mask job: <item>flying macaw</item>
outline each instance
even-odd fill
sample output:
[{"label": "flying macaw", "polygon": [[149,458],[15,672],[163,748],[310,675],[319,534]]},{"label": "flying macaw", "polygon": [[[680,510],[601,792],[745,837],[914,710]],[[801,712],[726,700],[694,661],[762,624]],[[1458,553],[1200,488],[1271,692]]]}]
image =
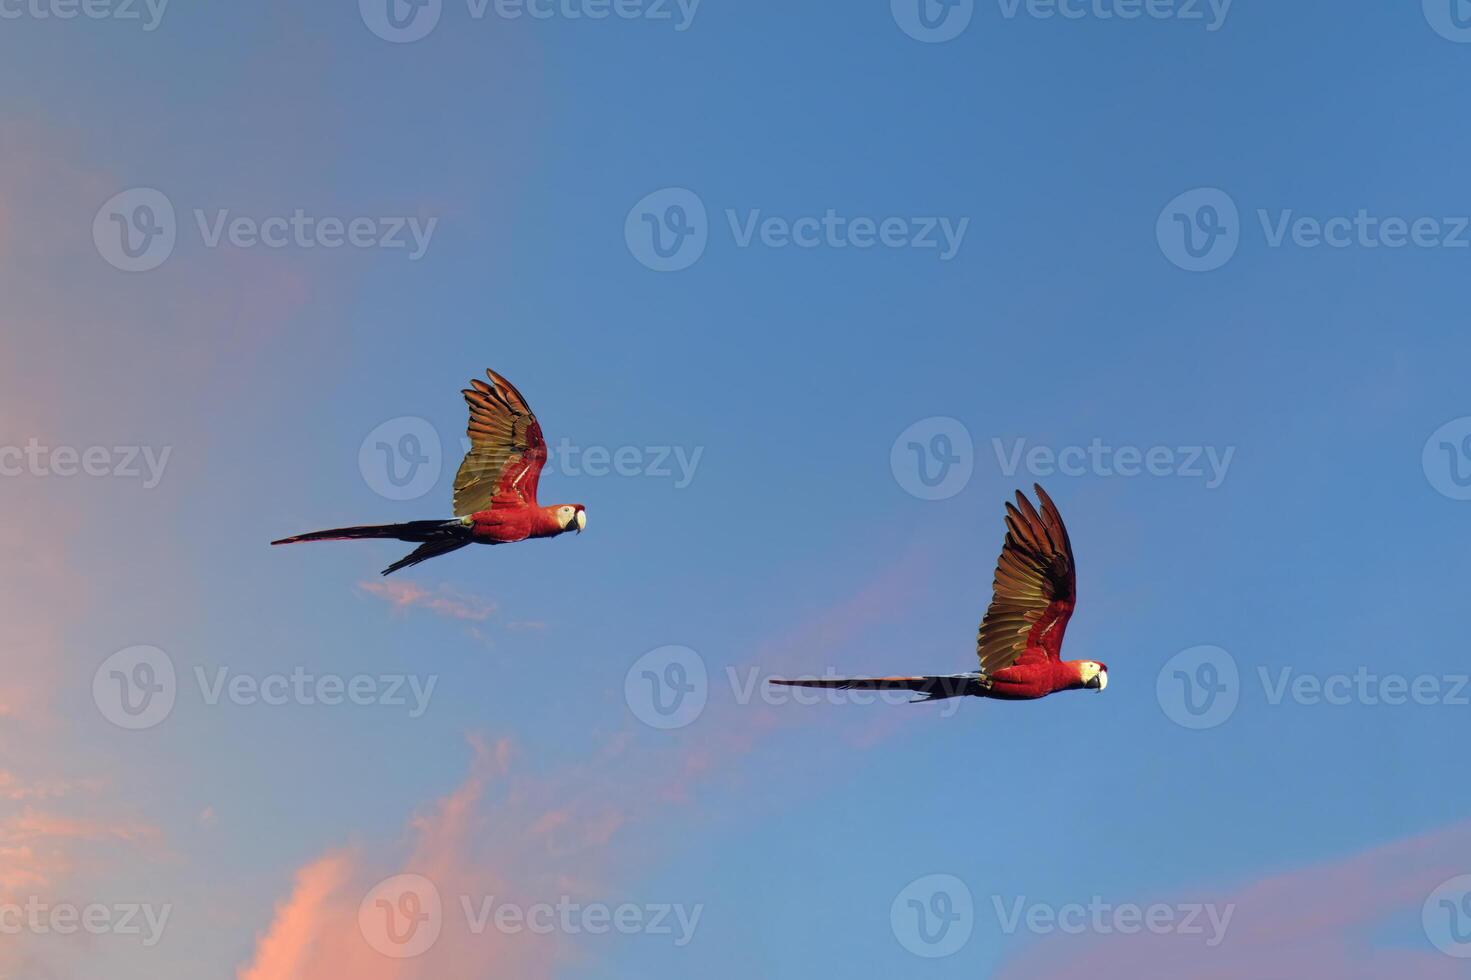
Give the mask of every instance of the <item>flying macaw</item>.
[{"label": "flying macaw", "polygon": [[511,383],[491,369],[486,371],[490,384],[473,378],[462,392],[469,409],[468,437],[471,444],[454,480],[454,515],[452,520],[424,520],[388,525],[347,527],[306,533],[271,542],[275,545],[307,541],[382,538],[421,543],[419,547],[381,572],[385,575],[471,544],[502,544],[534,538],[553,537],[569,531],[581,532],[587,525],[583,504],[539,505],[536,498],[539,476],[548,456],[541,427],[523,396]]},{"label": "flying macaw", "polygon": [[1075,607],[1075,568],[1070,540],[1058,510],[1039,484],[1034,487],[1041,506],[1040,514],[1019,490],[1014,505],[1006,503],[1006,538],[995,570],[992,601],[979,627],[976,646],[981,668],[976,672],[932,676],[771,680],[772,684],[830,689],[907,690],[923,695],[915,701],[971,696],[1008,700],[1035,700],[1063,690],[1086,689],[1101,691],[1107,686],[1107,666],[1094,660],[1064,661],[1059,657],[1065,629]]}]

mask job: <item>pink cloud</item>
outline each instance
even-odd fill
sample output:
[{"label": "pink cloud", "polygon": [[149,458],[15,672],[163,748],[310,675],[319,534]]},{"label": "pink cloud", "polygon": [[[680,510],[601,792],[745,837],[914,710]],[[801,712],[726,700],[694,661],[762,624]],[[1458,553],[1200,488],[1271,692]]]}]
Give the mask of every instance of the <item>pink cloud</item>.
[{"label": "pink cloud", "polygon": [[[251,962],[237,971],[237,980],[311,980],[349,976],[357,980],[422,980],[493,973],[525,980],[550,976],[561,955],[557,939],[525,932],[514,935],[488,927],[477,935],[462,910],[461,895],[474,904],[491,895],[505,900],[537,894],[553,901],[569,882],[542,869],[553,861],[547,845],[552,830],[532,813],[537,792],[530,781],[509,779],[510,746],[472,740],[473,759],[462,785],[409,819],[406,841],[385,859],[373,861],[359,850],[332,852],[299,870],[290,895],[277,908],[272,923],[259,940]],[[366,936],[374,921],[359,919],[364,899],[379,882],[398,874],[414,874],[431,881],[441,901],[440,935],[430,948],[411,959],[395,959],[373,948]]]},{"label": "pink cloud", "polygon": [[11,772],[0,770],[0,797],[12,801],[39,801],[65,797],[78,791],[97,792],[104,783],[98,779],[78,780],[54,779],[45,779],[33,782],[25,782]]},{"label": "pink cloud", "polygon": [[[242,258],[222,252],[199,266],[197,275],[175,275],[194,260],[181,253],[159,274],[170,281],[156,304],[129,302],[129,291],[139,285],[108,268],[92,244],[90,229],[95,208],[126,185],[81,161],[96,159],[75,136],[15,118],[4,119],[8,137],[0,146],[0,288],[6,299],[0,318],[0,446],[103,444],[123,431],[152,434],[184,404],[221,403],[249,379],[240,367],[242,350],[263,344],[310,295],[304,279],[279,257]],[[8,518],[0,524],[0,642],[8,658],[0,684],[0,737],[10,752],[0,763],[0,898],[89,898],[120,862],[135,859],[144,867],[162,850],[159,829],[118,811],[109,782],[95,778],[95,746],[86,744],[87,728],[57,711],[58,695],[83,689],[103,654],[94,631],[126,597],[96,593],[92,581],[132,561],[96,543],[131,513],[115,482],[26,475],[2,477]],[[77,973],[50,961],[85,945],[15,935],[0,950],[0,976],[59,976]],[[151,348],[143,374],[117,371],[118,364],[135,362],[143,336]],[[208,446],[211,421],[195,420],[198,446]],[[166,422],[171,438],[192,424]],[[79,343],[87,345],[88,357],[77,358]],[[218,324],[219,330],[201,331],[200,323]],[[160,536],[160,552],[172,543]]]},{"label": "pink cloud", "polygon": [[[342,956],[340,932],[344,930],[349,910],[343,906],[343,896],[356,872],[356,857],[348,852],[336,852],[321,857],[297,872],[290,897],[277,906],[272,926],[257,942],[254,964],[237,972],[238,980],[289,980],[327,974],[311,972],[326,967],[320,961],[322,956]],[[364,973],[361,966],[349,971],[344,963],[340,975],[370,979],[375,976],[392,976],[388,973]],[[348,954],[359,960],[363,959],[362,951],[349,945]]]},{"label": "pink cloud", "polygon": [[496,612],[497,606],[494,602],[457,592],[444,585],[433,591],[427,590],[411,581],[366,581],[358,584],[358,588],[387,602],[396,610],[406,610],[412,608],[422,608],[436,615],[456,619],[475,621],[485,621]]},{"label": "pink cloud", "polygon": [[[361,850],[319,859],[338,862],[332,888],[322,895],[320,868],[305,867],[240,979],[322,980],[347,973],[370,980],[406,980],[493,972],[526,980],[550,977],[589,950],[575,938],[470,931],[458,898],[490,895],[524,904],[563,896],[631,901],[628,883],[656,858],[671,809],[681,810],[681,828],[698,822],[699,787],[705,783],[737,784],[751,774],[743,762],[774,735],[795,725],[818,724],[840,733],[830,744],[835,752],[887,738],[930,712],[794,709],[711,701],[695,739],[655,739],[635,724],[602,740],[595,756],[578,765],[533,775],[519,770],[509,744],[472,742],[474,756],[464,783],[408,821],[406,843],[373,856]],[[1463,856],[1471,852],[1471,823],[1381,847],[1344,860],[1264,879],[1205,900],[1234,908],[1224,943],[1204,950],[1199,937],[1142,935],[1044,941],[1023,952],[999,974],[1011,980],[1088,976],[1104,980],[1170,975],[1225,979],[1243,976],[1332,976],[1360,980],[1387,975],[1434,978],[1456,976],[1457,962],[1426,950],[1376,948],[1368,937],[1392,915],[1418,917],[1419,906],[1438,883],[1466,870]],[[803,670],[845,660],[850,643],[876,624],[894,618],[923,587],[923,570],[910,560],[751,657],[757,669]],[[358,923],[358,905],[375,883],[402,872],[422,875],[435,882],[444,903],[444,931],[429,952],[411,960],[393,960],[369,949]],[[817,751],[791,760],[791,766],[823,769],[828,759]],[[650,900],[678,901],[681,896],[649,896]]]},{"label": "pink cloud", "polygon": [[[683,809],[688,820],[699,783],[732,776],[733,767],[773,733],[800,722],[860,728],[867,724],[851,713],[798,710],[779,720],[770,708],[711,701],[695,739],[654,738],[637,724],[600,741],[597,752],[581,764],[533,775],[518,770],[510,743],[471,740],[473,759],[463,784],[409,820],[406,843],[383,854],[336,851],[304,867],[238,980],[324,980],[348,975],[365,980],[411,980],[492,973],[527,980],[550,977],[586,949],[565,935],[505,934],[489,928],[477,935],[469,928],[459,899],[490,896],[524,905],[569,897],[575,900],[638,901],[628,893],[627,878],[645,869],[637,854],[657,839],[671,808]],[[878,581],[753,654],[754,665],[802,668],[801,657],[833,657],[874,623],[893,616],[923,589],[913,560],[892,565]],[[430,950],[412,959],[394,960],[371,949],[358,925],[359,904],[377,882],[396,874],[419,874],[434,882],[444,906],[443,931]],[[410,583],[386,583],[370,591],[405,607],[422,605],[429,594]],[[820,769],[826,760],[816,753],[804,763]],[[649,900],[678,901],[680,897],[660,895]]]},{"label": "pink cloud", "polygon": [[1052,980],[1086,975],[1097,980],[1130,980],[1150,976],[1187,976],[1201,980],[1233,980],[1240,977],[1332,977],[1336,980],[1376,980],[1389,976],[1431,979],[1465,976],[1464,963],[1429,949],[1376,947],[1371,936],[1392,916],[1407,916],[1418,924],[1422,904],[1436,887],[1449,878],[1471,872],[1471,825],[1470,821],[1387,844],[1348,857],[1260,879],[1243,887],[1188,899],[1233,910],[1222,943],[1208,949],[1200,936],[1142,932],[1132,935],[1051,937],[1023,953],[996,975],[1004,980]]},{"label": "pink cloud", "polygon": [[33,891],[57,887],[79,872],[95,870],[107,861],[93,856],[96,844],[115,849],[116,844],[152,848],[161,839],[158,829],[142,823],[119,823],[87,818],[80,818],[29,808],[0,820],[0,898],[12,898],[23,890]]}]

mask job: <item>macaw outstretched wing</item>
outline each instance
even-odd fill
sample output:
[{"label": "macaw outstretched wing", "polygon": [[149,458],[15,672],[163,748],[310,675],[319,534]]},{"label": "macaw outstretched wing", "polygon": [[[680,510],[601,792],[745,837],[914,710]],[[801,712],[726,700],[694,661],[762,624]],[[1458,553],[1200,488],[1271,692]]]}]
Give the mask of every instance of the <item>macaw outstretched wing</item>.
[{"label": "macaw outstretched wing", "polygon": [[1059,660],[1064,633],[1075,605],[1076,593],[1074,557],[1066,528],[1055,505],[1039,485],[1033,485],[1042,508],[1039,512],[1019,490],[1016,495],[1016,505],[1006,504],[1006,538],[995,570],[992,601],[978,629],[977,648],[981,671],[989,674],[1014,664],[1028,648],[1041,648],[1051,660]]},{"label": "macaw outstretched wing", "polygon": [[468,389],[462,391],[469,409],[468,435],[471,447],[460,466],[454,482],[454,513],[458,518],[497,506],[536,506],[539,476],[547,458],[547,449],[540,425],[522,394],[503,377],[492,370],[486,371],[490,384],[473,378]]}]

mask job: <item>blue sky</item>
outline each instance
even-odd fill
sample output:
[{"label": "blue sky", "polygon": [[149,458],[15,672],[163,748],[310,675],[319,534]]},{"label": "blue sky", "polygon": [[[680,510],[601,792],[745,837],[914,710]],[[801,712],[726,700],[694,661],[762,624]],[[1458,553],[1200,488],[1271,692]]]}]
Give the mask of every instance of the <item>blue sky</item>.
[{"label": "blue sky", "polygon": [[[1443,424],[1465,418],[1466,134],[1455,122],[1471,53],[1433,5],[1232,4],[1222,20],[1102,18],[1091,3],[1076,20],[978,2],[965,29],[943,44],[908,36],[885,2],[837,8],[702,1],[687,22],[644,17],[509,19],[445,0],[435,29],[411,44],[376,37],[353,4],[167,7],[154,31],[121,19],[8,17],[0,28],[9,168],[0,199],[13,429],[0,443],[173,447],[159,485],[23,474],[0,483],[20,521],[11,550],[57,548],[60,562],[28,611],[56,633],[42,751],[28,759],[17,727],[7,769],[108,783],[93,796],[50,803],[59,812],[102,811],[156,830],[149,848],[83,862],[63,891],[176,905],[165,940],[148,950],[117,936],[95,949],[30,935],[23,968],[81,969],[103,954],[121,976],[219,975],[265,961],[260,937],[281,934],[298,870],[347,846],[368,881],[411,868],[412,816],[455,790],[474,766],[465,733],[514,744],[513,777],[637,816],[596,847],[600,900],[702,904],[694,940],[576,935],[523,971],[562,976],[1039,976],[1027,958],[1060,937],[1001,928],[994,903],[1223,903],[1252,884],[1459,827],[1471,797],[1457,773],[1467,707],[1449,694],[1466,661],[1458,629],[1467,506],[1421,451]],[[1070,523],[1081,593],[1065,652],[1110,664],[1109,690],[1026,704],[936,706],[738,704],[725,673],[966,671],[1001,537],[1001,501],[1039,479]],[[319,526],[446,516],[465,415],[457,390],[490,365],[522,388],[553,444],[637,450],[636,476],[548,470],[541,499],[586,504],[589,532],[575,538],[461,552],[391,578],[424,592],[400,610],[368,588],[399,547],[373,543],[267,549],[269,539]],[[421,718],[385,706],[206,704],[193,671],[263,674],[436,676]],[[207,246],[194,215],[273,216],[435,222],[424,249]],[[179,671],[179,699],[164,723],[121,731],[92,703],[91,675],[108,654],[137,643],[162,648]],[[155,270],[127,274],[107,263],[88,231],[104,200],[139,186],[161,190],[176,213],[177,245]],[[691,648],[711,677],[705,714],[670,732],[644,726],[623,693],[634,661],[666,644]],[[415,500],[385,500],[357,464],[370,430],[418,416],[444,441],[443,478]],[[915,956],[889,914],[906,885],[934,873],[962,880],[975,902],[973,934],[952,956]],[[1423,975],[1454,975],[1419,919],[1422,897],[1471,866],[1450,854],[1423,892],[1350,920],[1320,948],[1404,950]],[[779,247],[740,235],[752,222],[824,217],[960,231],[954,247]],[[938,417],[959,421],[973,473],[944,500],[919,499],[889,463],[899,433]],[[1360,670],[1440,681],[1436,704],[1273,702],[1259,671],[1327,678]],[[1235,713],[1202,731],[1172,721],[1170,658],[1204,644],[1225,650],[1240,679]],[[677,271],[651,271],[629,211],[672,187],[704,209],[704,250]],[[1202,188],[1236,208],[1235,250],[1211,271],[1188,272],[1155,230],[1168,204],[1197,220]],[[1055,452],[1094,445],[1169,450],[1166,475],[1007,471],[1017,445]],[[1365,215],[1376,230],[1341,247],[1306,247],[1312,223],[1273,246],[1273,228]],[[524,903],[545,895],[534,852],[502,885]],[[1271,960],[1271,946],[1226,933],[1227,965]],[[1178,470],[1205,450],[1231,454],[1217,481]],[[1385,219],[1421,224],[1425,244],[1385,245]],[[649,467],[699,452],[686,485]],[[689,784],[686,800],[646,803],[670,781]]]}]

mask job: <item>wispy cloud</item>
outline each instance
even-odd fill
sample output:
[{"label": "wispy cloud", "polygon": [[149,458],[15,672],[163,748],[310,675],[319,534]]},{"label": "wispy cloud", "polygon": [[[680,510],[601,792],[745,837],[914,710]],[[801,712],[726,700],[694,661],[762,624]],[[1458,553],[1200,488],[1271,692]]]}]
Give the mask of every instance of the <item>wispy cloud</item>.
[{"label": "wispy cloud", "polygon": [[[512,743],[471,739],[472,761],[463,784],[409,820],[407,845],[374,855],[362,850],[329,853],[303,868],[238,980],[323,980],[348,975],[367,980],[407,980],[491,974],[534,980],[555,976],[559,967],[585,954],[585,948],[564,934],[501,933],[492,927],[476,935],[467,927],[460,896],[490,896],[526,904],[568,897],[584,900],[628,901],[626,881],[641,873],[670,812],[678,808],[685,828],[699,815],[693,808],[701,782],[744,779],[740,763],[772,733],[803,722],[864,727],[857,717],[799,710],[777,718],[770,708],[713,702],[700,721],[700,740],[661,738],[635,724],[602,740],[593,758],[560,769],[531,773],[517,768]],[[922,588],[923,576],[913,560],[890,566],[877,581],[753,653],[755,664],[788,666],[796,658],[833,656],[875,622],[897,615]],[[376,882],[399,873],[423,875],[435,883],[444,904],[443,932],[430,950],[412,959],[393,961],[370,949],[359,928],[359,904]],[[406,606],[420,605],[426,595],[410,584],[395,593]],[[826,756],[816,751],[795,765],[826,766]],[[691,896],[656,896],[661,901],[689,901]],[[833,751],[846,751],[846,743],[834,742]]]},{"label": "wispy cloud", "polygon": [[[514,936],[489,928],[477,936],[468,928],[458,896],[556,895],[570,890],[570,881],[540,870],[553,863],[546,843],[552,834],[534,815],[538,793],[534,780],[510,778],[511,745],[471,739],[473,759],[464,782],[409,820],[406,845],[389,858],[376,861],[358,849],[334,851],[308,864],[297,873],[290,896],[277,906],[272,923],[259,940],[252,961],[237,971],[237,980],[314,980],[350,976],[360,980],[409,980],[478,975],[514,976],[521,980],[551,976],[559,956],[556,938],[525,933]],[[400,873],[422,875],[434,884],[443,903],[442,933],[430,949],[413,959],[392,959],[373,949],[365,939],[359,915],[362,901],[381,878]]]},{"label": "wispy cloud", "polygon": [[8,898],[23,890],[58,888],[68,877],[101,863],[87,858],[88,845],[131,845],[152,846],[162,838],[158,829],[142,823],[109,821],[78,817],[28,807],[0,821],[0,897]]},{"label": "wispy cloud", "polygon": [[379,581],[366,581],[358,583],[358,589],[384,600],[397,610],[419,608],[443,617],[471,621],[485,621],[497,612],[497,604],[492,601],[464,594],[443,585],[431,591],[411,582]]},{"label": "wispy cloud", "polygon": [[1375,946],[1372,936],[1393,916],[1408,914],[1418,923],[1421,906],[1440,882],[1471,871],[1471,825],[1471,821],[1387,844],[1351,856],[1263,878],[1239,888],[1196,900],[1235,908],[1223,943],[1204,950],[1198,936],[1148,933],[1095,937],[1058,935],[1028,950],[996,974],[1003,980],[1053,980],[1081,976],[1105,980],[1132,980],[1144,976],[1187,976],[1201,980],[1227,980],[1231,978],[1320,976],[1348,980],[1374,980],[1389,976],[1433,979],[1465,976],[1465,963],[1428,949]]},{"label": "wispy cloud", "polygon": [[75,780],[48,778],[35,781],[25,781],[12,772],[0,770],[0,797],[12,801],[41,801],[65,797],[79,791],[94,792],[102,787],[103,781],[99,779]]}]

